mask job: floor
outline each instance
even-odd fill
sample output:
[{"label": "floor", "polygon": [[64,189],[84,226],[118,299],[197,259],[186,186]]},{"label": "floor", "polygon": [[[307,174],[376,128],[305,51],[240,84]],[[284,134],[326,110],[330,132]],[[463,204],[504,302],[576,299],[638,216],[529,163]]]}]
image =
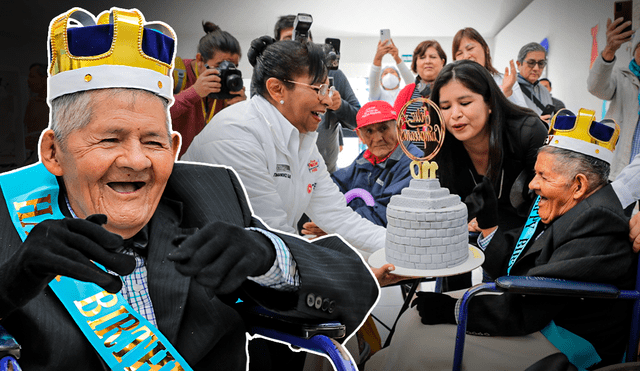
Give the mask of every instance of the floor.
[{"label": "floor", "polygon": [[[389,332],[383,325],[378,322],[379,320],[387,326],[391,329],[403,303],[401,291],[399,286],[392,286],[390,287],[383,287],[381,291],[381,295],[377,305],[372,312],[373,316],[378,319],[375,322],[383,343],[383,345]],[[482,271],[480,267],[472,271],[472,284],[477,284],[481,282],[482,278]],[[418,290],[421,291],[434,291],[435,286],[435,282],[426,282],[421,284]]]}]

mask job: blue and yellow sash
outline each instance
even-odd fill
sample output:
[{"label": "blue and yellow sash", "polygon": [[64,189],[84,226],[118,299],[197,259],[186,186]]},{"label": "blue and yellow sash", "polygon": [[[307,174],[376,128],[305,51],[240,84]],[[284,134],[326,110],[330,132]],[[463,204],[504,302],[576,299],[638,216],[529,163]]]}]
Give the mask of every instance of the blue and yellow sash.
[{"label": "blue and yellow sash", "polygon": [[535,232],[535,231],[540,220],[538,213],[540,196],[535,199],[532,209],[518,240],[508,264],[507,275],[509,275],[512,267],[529,242]]},{"label": "blue and yellow sash", "polygon": [[[132,370],[175,371],[192,370],[163,334],[141,315],[132,309],[120,293],[110,294],[97,285],[61,276],[57,276],[49,285],[92,345],[112,370]],[[0,183],[12,221],[22,240],[26,239],[31,229],[37,224],[48,219],[60,219],[64,217],[58,206],[59,187],[55,176],[48,172],[44,165],[38,164],[12,172],[0,175]]]}]

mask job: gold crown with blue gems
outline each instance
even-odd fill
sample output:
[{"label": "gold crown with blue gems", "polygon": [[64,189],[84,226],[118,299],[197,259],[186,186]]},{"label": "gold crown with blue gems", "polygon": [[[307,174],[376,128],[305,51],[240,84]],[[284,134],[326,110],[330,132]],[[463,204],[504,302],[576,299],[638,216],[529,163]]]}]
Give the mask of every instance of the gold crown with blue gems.
[{"label": "gold crown with blue gems", "polygon": [[564,109],[555,114],[551,121],[549,131],[549,135],[545,144],[555,147],[561,148],[588,155],[602,160],[610,164],[613,158],[615,149],[620,133],[620,127],[613,119],[605,119],[599,122],[595,121],[595,111],[581,108],[576,116],[571,111]]},{"label": "gold crown with blue gems", "polygon": [[175,52],[176,37],[174,31],[167,25],[161,22],[146,22],[141,12],[135,8],[127,10],[113,7],[110,11],[103,12],[96,18],[84,9],[74,8],[52,20],[49,30],[49,101],[66,94],[89,90],[111,88],[133,88],[151,91],[171,101],[173,100],[171,70]]}]

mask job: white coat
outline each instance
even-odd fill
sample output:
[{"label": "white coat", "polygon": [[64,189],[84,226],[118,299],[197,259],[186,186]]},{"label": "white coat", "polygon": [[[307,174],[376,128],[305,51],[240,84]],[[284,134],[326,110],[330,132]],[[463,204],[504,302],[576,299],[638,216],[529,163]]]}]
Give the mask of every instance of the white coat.
[{"label": "white coat", "polygon": [[331,179],[316,145],[317,132],[301,134],[274,106],[261,96],[255,95],[249,100],[235,104],[218,113],[200,134],[196,136],[182,160],[228,165],[234,168],[242,180],[255,214],[272,228],[296,234],[296,224],[304,212],[325,232],[339,234],[366,258],[373,252],[384,247],[386,230],[363,218],[346,205],[345,198]]}]

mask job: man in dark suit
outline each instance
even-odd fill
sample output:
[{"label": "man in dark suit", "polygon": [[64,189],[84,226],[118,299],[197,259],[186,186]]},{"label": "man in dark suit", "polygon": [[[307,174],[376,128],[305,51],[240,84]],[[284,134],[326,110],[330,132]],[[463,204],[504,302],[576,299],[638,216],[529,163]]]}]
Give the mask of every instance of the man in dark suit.
[{"label": "man in dark suit", "polygon": [[[52,77],[49,95],[52,112],[51,127],[41,134],[40,163],[0,177],[0,322],[22,346],[21,365],[26,370],[114,369],[132,366],[173,364],[178,369],[244,370],[246,366],[246,325],[240,308],[248,303],[258,303],[278,313],[315,322],[340,321],[347,326],[348,335],[354,332],[372,308],[379,291],[373,275],[356,252],[337,237],[308,242],[300,238],[268,229],[252,213],[242,186],[231,168],[174,162],[180,146],[179,134],[171,132],[167,106],[171,98],[169,70],[170,60],[173,51],[158,54],[144,48],[137,59],[138,47],[126,54],[125,65],[116,64],[122,43],[114,39],[113,59],[98,58],[98,65],[65,63],[65,59],[81,54],[76,50],[66,50],[68,39],[94,41],[102,37],[140,37],[145,31],[140,12],[112,9],[112,17],[100,17],[101,22],[115,22],[92,26],[91,14],[75,8],[52,23]],[[85,26],[67,30],[68,16],[77,20]],[[150,66],[143,64],[150,54],[158,60]],[[153,31],[144,35],[148,39],[160,36]],[[173,43],[163,39],[160,48]],[[103,265],[108,271],[101,270],[93,262]],[[125,75],[131,67],[135,74]]]},{"label": "man in dark suit", "polygon": [[[619,130],[593,121],[595,112],[581,109],[578,117],[556,116],[552,121],[548,143],[539,150],[535,169],[536,175],[528,187],[539,196],[523,229],[505,234],[497,225],[497,200],[490,182],[486,179],[475,188],[468,205],[477,212],[477,222],[483,233],[479,243],[485,252],[483,268],[493,278],[506,275],[546,277],[613,284],[624,289],[632,289],[635,283],[637,257],[633,253],[628,237],[629,233],[628,220],[616,195],[608,181],[609,169]],[[465,363],[492,369],[522,369],[543,358],[545,352],[561,350],[577,366],[585,368],[595,365],[602,366],[619,362],[623,355],[631,317],[630,304],[623,301],[554,297],[505,293],[500,295],[477,296],[470,302],[467,331],[473,334],[501,337],[497,339],[471,337],[471,352],[465,352]],[[419,293],[415,303],[423,324],[456,323],[455,312],[456,300],[445,294]],[[495,357],[495,344],[508,348],[519,355],[504,358],[504,363],[482,357]],[[453,326],[427,327],[428,337],[442,341],[437,330],[447,335]],[[571,345],[567,351],[556,337],[561,332]],[[596,355],[585,360],[569,350],[586,355]],[[594,138],[595,144],[579,138]],[[429,349],[430,344],[423,344],[422,349]],[[524,358],[524,364],[514,360]]]}]

